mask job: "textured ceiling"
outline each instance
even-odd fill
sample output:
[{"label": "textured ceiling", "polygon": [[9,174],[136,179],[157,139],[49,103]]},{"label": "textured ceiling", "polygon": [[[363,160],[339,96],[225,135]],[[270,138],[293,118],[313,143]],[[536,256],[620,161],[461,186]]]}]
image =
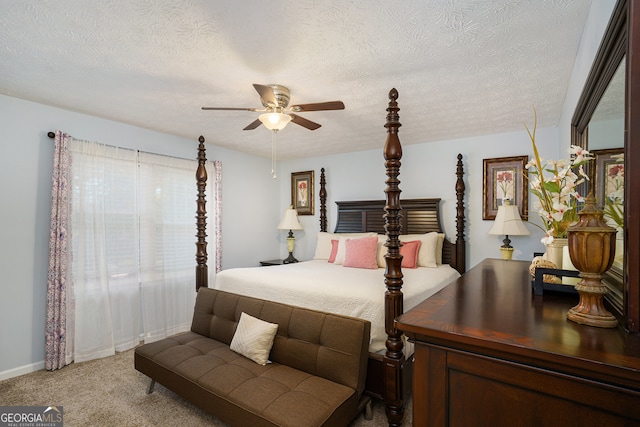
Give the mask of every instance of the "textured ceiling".
[{"label": "textured ceiling", "polygon": [[[537,108],[539,127],[557,126],[584,24],[591,4],[590,0],[428,0],[422,1],[338,0],[246,0],[242,1],[172,0],[1,0],[0,5],[0,93],[193,139],[203,134],[208,143],[269,157],[271,136],[263,126],[251,131],[242,131],[259,113],[243,111],[201,111],[200,106],[262,107],[252,83],[285,85],[291,90],[291,104],[343,100],[346,110],[300,113],[323,126],[313,132],[292,123],[278,134],[278,157],[287,159],[380,148],[384,145],[387,95],[392,86],[399,90],[401,141],[409,144],[520,130],[523,122],[532,120],[532,104]],[[92,135],[75,135],[89,140]]]}]

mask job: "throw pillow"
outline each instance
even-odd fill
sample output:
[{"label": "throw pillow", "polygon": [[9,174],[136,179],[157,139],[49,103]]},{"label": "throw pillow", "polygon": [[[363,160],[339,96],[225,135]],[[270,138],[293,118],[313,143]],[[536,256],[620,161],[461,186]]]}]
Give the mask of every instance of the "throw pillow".
[{"label": "throw pillow", "polygon": [[418,254],[418,262],[417,260],[418,267],[430,267],[434,268],[438,266],[437,263],[436,251],[438,239],[438,233],[434,232],[429,232],[431,233],[420,234],[400,235],[400,242],[407,242],[417,240],[421,240],[421,245]]},{"label": "throw pillow", "polygon": [[374,236],[357,239],[346,239],[345,244],[345,255],[343,265],[345,267],[376,269],[378,268],[377,259],[377,254],[378,238]]},{"label": "throw pillow", "polygon": [[403,257],[401,265],[402,268],[417,268],[418,255],[421,244],[421,240],[416,240],[414,241],[406,242],[402,242],[402,246],[400,248],[400,253]]},{"label": "throw pillow", "polygon": [[[318,232],[317,235],[316,249],[313,258],[314,260],[319,259],[329,259],[332,249],[331,240],[337,240],[341,237],[348,238],[357,238],[369,236],[377,234],[368,232],[362,233],[338,233],[322,232]],[[343,253],[339,263],[341,264],[344,257]],[[344,251],[344,248],[341,249]]]},{"label": "throw pillow", "polygon": [[385,268],[386,266],[386,262],[384,257],[387,252],[387,248],[383,245],[385,244],[387,240],[387,236],[384,234],[379,234],[378,237],[377,261],[379,269],[380,268]]},{"label": "throw pillow", "polygon": [[329,264],[330,263],[334,263],[335,261],[338,249],[338,245],[339,241],[334,239],[330,241],[332,246],[330,255],[328,259]]},{"label": "throw pillow", "polygon": [[278,328],[278,324],[270,323],[254,317],[242,312],[234,335],[230,345],[230,349],[248,358],[261,365],[266,365]]},{"label": "throw pillow", "polygon": [[377,233],[336,233],[334,236],[338,237],[338,249],[335,260],[335,264],[343,264],[345,259],[346,249],[345,243],[347,239],[357,239],[366,237],[377,236]]}]

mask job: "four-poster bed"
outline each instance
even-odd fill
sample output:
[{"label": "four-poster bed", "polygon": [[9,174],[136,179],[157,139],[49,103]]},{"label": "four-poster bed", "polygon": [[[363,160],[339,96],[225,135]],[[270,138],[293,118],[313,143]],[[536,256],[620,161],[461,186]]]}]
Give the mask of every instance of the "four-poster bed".
[{"label": "four-poster bed", "polygon": [[[395,326],[394,319],[403,313],[406,300],[402,290],[406,275],[410,279],[417,273],[408,269],[402,270],[401,235],[420,235],[434,232],[443,233],[440,218],[440,199],[422,199],[400,200],[399,179],[402,149],[398,136],[399,123],[398,92],[393,88],[389,94],[386,122],[387,137],[384,149],[386,176],[385,200],[336,202],[338,208],[335,235],[343,233],[373,233],[387,236],[380,239],[387,249],[384,258],[384,277],[379,279],[386,287],[383,299],[380,288],[379,301],[385,305],[380,309],[384,333],[382,349],[370,347],[370,353],[367,377],[367,393],[384,399],[389,425],[401,425],[404,414],[403,405],[404,385],[410,381],[411,364],[407,362],[402,334]],[[415,293],[412,284],[406,292],[412,306],[441,289],[465,271],[464,208],[464,187],[462,156],[458,154],[456,168],[456,235],[454,243],[447,238],[441,239],[441,265],[427,270],[453,271],[456,276],[444,276],[433,288]],[[204,191],[206,181],[204,137],[200,137],[197,177],[198,195],[197,202],[196,289],[208,286],[207,278],[208,274],[206,245],[206,201]],[[320,181],[320,233],[327,233],[326,188],[325,169],[321,168]],[[246,270],[254,275],[244,281],[252,281],[259,269],[260,276],[275,275],[284,268],[291,272],[298,266],[259,267],[233,270]],[[366,274],[382,275],[381,269],[367,270]],[[290,293],[281,301],[295,305],[295,300],[288,299]],[[328,264],[325,260],[310,260],[307,264],[318,263]],[[356,269],[330,265],[343,271]],[[331,299],[314,297],[305,297],[309,300]],[[258,289],[249,287],[246,294],[252,293]],[[359,312],[342,313],[359,317]],[[329,272],[314,274],[330,276]],[[230,287],[234,289],[238,282],[233,282]],[[413,282],[423,282],[421,277]],[[224,270],[217,277],[226,275]],[[298,278],[297,284],[305,283]],[[220,289],[220,285],[217,279],[216,287]],[[349,303],[357,307],[357,302]],[[257,296],[266,299],[264,294]],[[260,283],[262,289],[267,287]]]}]

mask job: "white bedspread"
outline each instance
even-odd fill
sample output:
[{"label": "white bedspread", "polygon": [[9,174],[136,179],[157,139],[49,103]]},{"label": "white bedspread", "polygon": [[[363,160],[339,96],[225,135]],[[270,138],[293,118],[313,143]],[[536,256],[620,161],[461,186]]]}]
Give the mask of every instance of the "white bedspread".
[{"label": "white bedspread", "polygon": [[[386,340],[385,323],[384,296],[386,289],[384,282],[384,268],[370,269],[351,268],[329,263],[325,260],[312,260],[287,265],[263,267],[241,268],[223,270],[217,274],[214,287],[220,290],[322,311],[362,318],[370,321],[372,325],[370,351],[375,352],[384,349]],[[435,293],[461,275],[447,264],[435,268],[402,269],[403,279],[404,310],[408,310]]]}]

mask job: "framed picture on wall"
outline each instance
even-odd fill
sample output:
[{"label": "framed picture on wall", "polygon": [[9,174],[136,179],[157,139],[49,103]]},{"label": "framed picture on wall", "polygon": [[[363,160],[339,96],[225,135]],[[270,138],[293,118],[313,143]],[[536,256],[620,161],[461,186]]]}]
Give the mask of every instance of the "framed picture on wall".
[{"label": "framed picture on wall", "polygon": [[298,215],[314,215],[314,198],[313,194],[314,184],[314,171],[297,172],[291,173],[291,196],[293,208],[297,210]]},{"label": "framed picture on wall", "polygon": [[523,221],[528,220],[528,188],[526,184],[524,175],[525,167],[528,161],[528,156],[518,156],[514,157],[508,157],[488,159],[483,159],[483,220],[494,220],[496,216],[498,208],[502,204],[505,199],[509,199],[513,205],[518,206],[520,215]]},{"label": "framed picture on wall", "polygon": [[612,202],[624,200],[624,167],[623,148],[591,150],[591,154],[595,157],[595,181],[592,178],[592,182],[595,182],[595,192],[597,204],[600,208],[604,207],[606,198]]}]

